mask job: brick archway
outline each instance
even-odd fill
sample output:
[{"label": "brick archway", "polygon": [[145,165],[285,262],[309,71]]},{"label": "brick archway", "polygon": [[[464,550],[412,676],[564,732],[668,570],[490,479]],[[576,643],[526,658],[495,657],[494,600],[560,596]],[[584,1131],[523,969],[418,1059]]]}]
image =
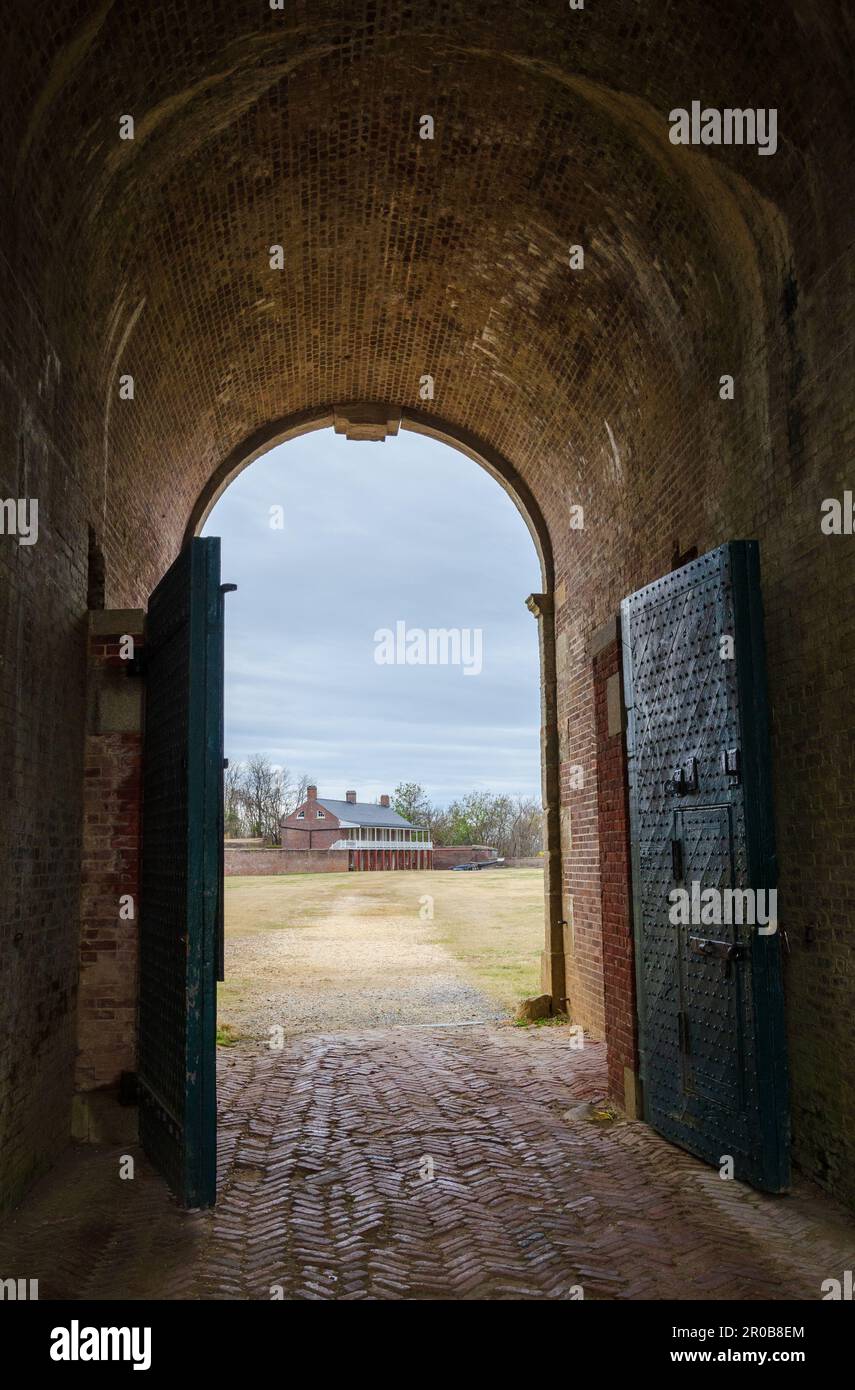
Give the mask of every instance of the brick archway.
[{"label": "brick archway", "polygon": [[304,411],[265,426],[239,445],[213,472],[192,509],[184,540],[199,534],[217,500],[240,472],[275,446],[314,430],[335,427],[345,433],[350,419],[373,419],[377,439],[401,427],[434,438],[465,454],[488,472],[510,496],[527,525],[540,562],[542,592],[529,598],[529,608],[538,624],[541,704],[541,780],[544,815],[545,932],[541,963],[542,991],[551,997],[556,1011],[565,1011],[569,1005],[561,860],[561,797],[558,732],[554,592],[555,570],[550,532],[536,499],[513,465],[488,443],[433,414],[411,407],[398,409],[371,403]]},{"label": "brick archway", "polygon": [[315,430],[338,427],[340,432],[345,432],[348,420],[355,416],[371,417],[377,421],[389,421],[389,430],[382,423],[374,425],[374,437],[380,439],[400,428],[427,435],[460,451],[475,461],[497,481],[513,500],[527,526],[538,555],[543,590],[549,592],[554,585],[555,569],[549,528],[539,506],[528,485],[509,461],[485,440],[444,420],[440,415],[409,407],[390,407],[381,403],[367,403],[354,406],[309,409],[264,426],[240,443],[213,471],[192,508],[184,539],[200,533],[206,519],[215,503],[236,476],[258,458],[277,445]]}]

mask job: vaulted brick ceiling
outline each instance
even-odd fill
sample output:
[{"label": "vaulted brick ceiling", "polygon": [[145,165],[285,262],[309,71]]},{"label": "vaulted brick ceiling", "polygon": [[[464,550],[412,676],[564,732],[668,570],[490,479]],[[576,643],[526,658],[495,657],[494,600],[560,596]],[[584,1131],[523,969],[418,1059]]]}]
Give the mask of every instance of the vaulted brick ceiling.
[{"label": "vaulted brick ceiling", "polygon": [[[802,4],[591,4],[582,12],[561,4],[289,3],[283,12],[259,0],[206,3],[91,3],[44,8],[11,37],[12,81],[20,88],[19,127],[3,134],[19,200],[18,248],[74,398],[72,467],[81,467],[114,562],[154,524],[173,551],[195,500],[214,468],[257,430],[299,411],[359,398],[417,406],[486,440],[530,481],[546,513],[603,488],[602,505],[630,516],[646,505],[635,483],[667,442],[674,455],[699,382],[737,366],[753,348],[744,327],[749,309],[766,318],[779,286],[776,267],[767,287],[755,237],[772,233],[785,260],[787,234],[779,214],[808,151],[823,66],[831,83],[837,61],[823,21]],[[784,138],[775,160],[731,148],[702,157],[668,144],[668,111],[692,101],[778,106]],[[129,371],[135,378],[134,404],[117,401],[118,376]],[[806,92],[798,68],[810,43],[814,78]],[[427,372],[436,379],[434,402],[419,400],[419,380]],[[119,116],[134,115],[135,140],[119,140]],[[572,244],[585,247],[585,272],[569,268]],[[269,269],[268,247],[284,246],[284,270]],[[435,139],[418,138],[422,114],[435,118]],[[115,597],[133,597],[128,579]]]}]

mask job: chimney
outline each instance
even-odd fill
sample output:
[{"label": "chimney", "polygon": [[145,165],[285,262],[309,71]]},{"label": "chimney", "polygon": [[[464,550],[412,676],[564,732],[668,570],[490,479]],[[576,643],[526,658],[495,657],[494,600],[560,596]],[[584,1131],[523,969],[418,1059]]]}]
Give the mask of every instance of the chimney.
[{"label": "chimney", "polygon": [[306,789],[306,796],[307,800],[317,800],[317,786],[313,785],[309,785]]},{"label": "chimney", "polygon": [[355,804],[357,800],[357,794],[355,790],[347,790],[346,793],[346,801],[351,804]]},{"label": "chimney", "polygon": [[390,799],[389,795],[380,795],[380,807],[388,809],[390,805]]}]

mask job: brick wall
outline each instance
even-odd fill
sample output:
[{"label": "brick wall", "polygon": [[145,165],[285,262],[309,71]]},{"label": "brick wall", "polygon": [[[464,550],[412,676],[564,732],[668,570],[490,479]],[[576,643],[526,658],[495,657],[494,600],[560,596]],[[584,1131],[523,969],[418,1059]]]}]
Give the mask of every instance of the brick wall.
[{"label": "brick wall", "polygon": [[[42,305],[22,274],[15,250],[0,242],[0,497],[39,499],[39,542],[20,547],[15,536],[0,535],[0,995],[0,1209],[15,1203],[30,1183],[51,1165],[70,1138],[75,1052],[86,668],[88,547],[86,470],[72,443],[72,413],[53,330],[46,330]],[[12,154],[0,120],[0,198],[8,209],[11,195],[3,180]]]},{"label": "brick wall", "polygon": [[225,876],[246,875],[270,875],[298,873],[347,872],[349,867],[349,850],[294,850],[285,848],[260,850],[252,849],[239,849],[226,847],[224,854]]},{"label": "brick wall", "polygon": [[84,755],[83,839],[81,869],[80,973],[78,991],[76,1089],[82,1092],[118,1084],[121,1071],[136,1069],[137,974],[140,870],[139,856],[142,776],[142,680],[129,674],[129,664],[119,651],[122,637],[132,635],[138,652],[142,647],[143,613],[95,613],[90,614],[87,730]]},{"label": "brick wall", "polygon": [[495,851],[485,846],[435,846],[432,852],[433,869],[448,869],[462,863],[473,862],[484,862],[496,857]]},{"label": "brick wall", "polygon": [[559,691],[564,701],[559,723],[564,753],[560,766],[562,849],[568,1007],[573,1019],[598,1039],[604,1037],[603,968],[600,870],[598,838],[599,825],[596,790],[596,749],[593,698],[589,663],[579,656],[580,669],[571,680],[567,648],[559,643]]},{"label": "brick wall", "polygon": [[[318,802],[315,789],[309,787],[306,801],[281,821],[281,842],[283,847],[296,850],[312,851],[329,847],[342,837],[339,818]],[[304,818],[297,819],[301,811]]]}]

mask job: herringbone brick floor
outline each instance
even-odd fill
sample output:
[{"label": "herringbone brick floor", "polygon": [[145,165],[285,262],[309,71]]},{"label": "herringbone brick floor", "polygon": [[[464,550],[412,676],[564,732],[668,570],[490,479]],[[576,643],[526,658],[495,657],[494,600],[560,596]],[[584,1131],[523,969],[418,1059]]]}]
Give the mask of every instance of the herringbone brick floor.
[{"label": "herringbone brick floor", "polygon": [[184,1298],[567,1299],[581,1286],[585,1299],[818,1299],[822,1281],[855,1266],[855,1224],[832,1203],[809,1189],[774,1199],[728,1181],[636,1123],[593,1124],[586,1103],[604,1094],[604,1052],[598,1044],[574,1050],[568,1030],[481,1026],[406,1028],[298,1038],[278,1053],[234,1049],[220,1054],[220,1197],[215,1213],[181,1213],[139,1153],[133,1182],[119,1179],[119,1150],[75,1146],[0,1231],[0,1276],[39,1278],[41,1298]]}]

